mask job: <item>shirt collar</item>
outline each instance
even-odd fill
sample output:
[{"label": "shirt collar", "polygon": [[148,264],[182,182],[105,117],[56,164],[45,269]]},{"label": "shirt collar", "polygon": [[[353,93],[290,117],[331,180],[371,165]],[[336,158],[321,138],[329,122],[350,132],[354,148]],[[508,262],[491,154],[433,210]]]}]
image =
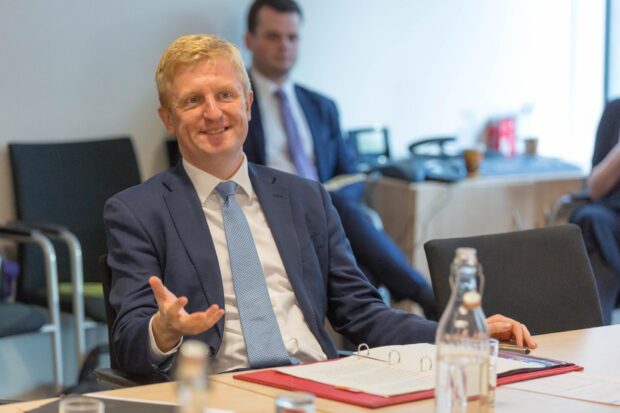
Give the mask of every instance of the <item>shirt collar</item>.
[{"label": "shirt collar", "polygon": [[[215,188],[222,180],[196,167],[183,159],[183,166],[198,195],[201,204],[204,205],[210,195],[214,192]],[[243,154],[243,160],[241,165],[232,177],[227,180],[236,182],[238,186],[251,200],[254,196],[254,193],[249,175],[248,164],[245,154]]]},{"label": "shirt collar", "polygon": [[254,87],[256,91],[258,96],[262,99],[262,97],[273,97],[277,89],[282,89],[289,99],[294,96],[294,85],[292,81],[288,79],[281,85],[269,79],[263,75],[253,68],[251,68],[250,71]]}]

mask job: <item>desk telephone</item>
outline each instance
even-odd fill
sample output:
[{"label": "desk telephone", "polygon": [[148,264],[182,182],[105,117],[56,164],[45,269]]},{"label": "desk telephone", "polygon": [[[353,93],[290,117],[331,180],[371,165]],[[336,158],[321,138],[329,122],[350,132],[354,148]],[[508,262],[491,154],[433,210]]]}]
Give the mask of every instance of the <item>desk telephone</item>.
[{"label": "desk telephone", "polygon": [[412,182],[416,182],[426,180],[431,180],[445,182],[456,182],[466,177],[466,171],[461,155],[449,154],[446,148],[447,144],[455,143],[456,138],[451,136],[443,136],[424,139],[413,143],[409,146],[410,158],[381,165],[377,165],[373,170],[379,172],[384,176],[406,180]]},{"label": "desk telephone", "polygon": [[[466,169],[460,152],[450,154],[445,148],[446,144],[454,142],[457,138],[451,137],[437,137],[416,142],[409,146],[411,157],[407,159],[376,166],[373,170],[379,172],[385,176],[401,179],[412,182],[431,180],[443,182],[455,182],[466,178]],[[560,159],[542,156],[520,155],[507,157],[497,151],[487,151],[480,167],[480,176],[520,175],[528,174],[559,173],[582,173],[580,167]],[[434,152],[422,151],[421,148],[434,149]]]}]

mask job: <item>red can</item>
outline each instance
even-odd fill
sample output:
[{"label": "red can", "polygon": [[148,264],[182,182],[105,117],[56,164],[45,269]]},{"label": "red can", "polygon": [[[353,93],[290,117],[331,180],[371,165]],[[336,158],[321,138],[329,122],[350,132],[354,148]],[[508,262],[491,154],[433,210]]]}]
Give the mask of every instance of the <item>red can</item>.
[{"label": "red can", "polygon": [[507,156],[514,156],[516,152],[515,137],[515,121],[514,117],[506,117],[499,119],[490,121],[487,126],[486,135],[487,149],[498,151]]}]

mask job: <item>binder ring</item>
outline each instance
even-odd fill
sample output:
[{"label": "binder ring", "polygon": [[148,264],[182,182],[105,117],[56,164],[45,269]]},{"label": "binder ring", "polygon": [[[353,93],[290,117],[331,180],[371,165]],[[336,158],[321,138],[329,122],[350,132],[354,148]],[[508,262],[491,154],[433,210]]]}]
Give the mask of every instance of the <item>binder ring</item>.
[{"label": "binder ring", "polygon": [[[388,365],[392,366],[393,365],[400,363],[401,359],[401,357],[400,352],[399,352],[396,350],[391,350],[388,354]],[[397,360],[393,362],[392,359],[393,354],[394,354],[397,356]]]},{"label": "binder ring", "polygon": [[[428,356],[423,356],[420,360],[420,371],[422,372],[429,371],[433,369],[433,364],[432,359]],[[428,361],[428,367],[426,370],[424,367],[425,363],[425,360]]]},{"label": "binder ring", "polygon": [[[361,343],[363,344],[358,345],[357,354],[358,359],[362,358],[363,357],[369,357],[370,353],[370,351],[369,346],[365,343]],[[362,353],[364,350],[366,354],[362,355]]]}]

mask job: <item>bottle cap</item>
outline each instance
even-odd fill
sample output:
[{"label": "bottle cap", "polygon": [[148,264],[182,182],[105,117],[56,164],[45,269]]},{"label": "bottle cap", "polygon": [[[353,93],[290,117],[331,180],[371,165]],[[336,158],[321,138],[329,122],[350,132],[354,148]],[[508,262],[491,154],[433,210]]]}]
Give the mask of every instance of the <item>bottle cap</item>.
[{"label": "bottle cap", "polygon": [[469,310],[473,310],[477,308],[481,305],[481,295],[476,291],[467,291],[463,296],[463,306],[467,309]]},{"label": "bottle cap", "polygon": [[455,253],[454,262],[463,263],[469,265],[477,265],[477,254],[476,249],[467,247],[461,247],[456,249]]},{"label": "bottle cap", "polygon": [[194,358],[203,358],[208,357],[209,353],[209,348],[204,342],[196,340],[186,340],[182,345],[180,349],[180,353],[183,357]]},{"label": "bottle cap", "polygon": [[206,374],[209,352],[208,346],[203,342],[195,340],[187,340],[182,345],[179,351],[179,361],[177,365],[176,375],[178,379],[193,377],[197,377]]}]

